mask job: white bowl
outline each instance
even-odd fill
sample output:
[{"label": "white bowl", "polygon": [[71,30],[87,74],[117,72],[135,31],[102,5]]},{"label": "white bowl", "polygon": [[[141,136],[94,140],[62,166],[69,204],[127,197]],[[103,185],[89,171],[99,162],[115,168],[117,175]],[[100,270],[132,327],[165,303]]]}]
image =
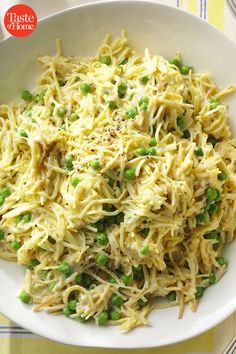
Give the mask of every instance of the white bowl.
[{"label": "white bowl", "polygon": [[[55,38],[61,38],[65,54],[82,55],[95,54],[101,40],[107,32],[111,32],[114,36],[120,34],[121,29],[126,29],[131,43],[134,47],[142,52],[146,46],[153,52],[170,58],[179,50],[182,54],[186,63],[193,65],[196,71],[210,71],[219,86],[225,86],[231,83],[236,85],[236,72],[235,68],[236,52],[236,45],[214,28],[205,22],[183,11],[148,1],[122,1],[120,2],[106,2],[80,6],[46,18],[39,23],[37,29],[31,36],[24,38],[11,38],[4,41],[0,44],[0,99],[0,104],[11,100],[19,96],[19,92],[24,88],[35,85],[35,80],[41,70],[36,58],[41,55],[55,53]],[[138,328],[126,334],[121,333],[118,327],[97,327],[92,324],[81,324],[61,316],[53,316],[44,312],[34,313],[31,306],[24,305],[15,297],[23,282],[24,270],[16,264],[0,260],[0,279],[1,283],[0,300],[0,311],[12,320],[38,334],[63,343],[83,346],[135,348],[166,345],[184,340],[197,335],[216,325],[232,313],[236,308],[236,284],[235,280],[236,258],[236,241],[224,252],[229,260],[229,266],[226,274],[218,283],[207,290],[200,302],[197,312],[193,313],[187,308],[182,320],[178,320],[178,307],[153,311],[149,317],[152,326]],[[236,137],[236,121],[230,120],[233,131]],[[230,112],[233,118],[233,103],[229,101]]]}]

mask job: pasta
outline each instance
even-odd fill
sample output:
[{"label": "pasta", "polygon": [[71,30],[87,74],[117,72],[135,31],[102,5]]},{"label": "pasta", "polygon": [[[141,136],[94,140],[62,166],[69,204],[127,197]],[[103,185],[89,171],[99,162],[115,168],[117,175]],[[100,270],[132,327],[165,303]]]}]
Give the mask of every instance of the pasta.
[{"label": "pasta", "polygon": [[22,101],[12,105],[0,105],[0,257],[25,266],[26,272],[23,288],[19,295],[23,302],[35,304],[34,311],[43,309],[54,314],[63,314],[70,318],[84,322],[93,317],[98,325],[119,324],[122,330],[129,330],[137,326],[148,324],[148,315],[151,309],[179,304],[180,319],[187,303],[194,312],[205,289],[219,280],[226,270],[228,261],[222,254],[224,245],[234,240],[236,211],[236,140],[231,137],[227,108],[222,99],[235,90],[232,86],[220,91],[209,74],[194,73],[191,67],[182,64],[179,54],[171,62],[158,55],[152,56],[146,48],[143,56],[134,51],[129,45],[124,33],[113,41],[108,34],[95,57],[66,57],[62,55],[59,43],[56,56],[39,58],[44,70],[37,86],[32,92],[22,91]]}]

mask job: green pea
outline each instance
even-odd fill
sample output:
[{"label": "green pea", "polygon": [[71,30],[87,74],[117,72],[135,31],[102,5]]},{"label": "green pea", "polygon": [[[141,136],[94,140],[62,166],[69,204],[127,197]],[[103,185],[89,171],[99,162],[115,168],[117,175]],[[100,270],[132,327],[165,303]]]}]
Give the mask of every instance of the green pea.
[{"label": "green pea", "polygon": [[98,324],[101,325],[105,325],[108,321],[108,315],[107,311],[103,311],[99,314],[98,319]]},{"label": "green pea", "polygon": [[32,110],[27,110],[29,111],[25,111],[25,113],[28,118],[32,118]]},{"label": "green pea", "polygon": [[130,180],[130,181],[135,179],[135,169],[131,168],[127,168],[126,170],[125,168],[124,175],[125,179]]},{"label": "green pea", "polygon": [[101,167],[100,166],[99,160],[95,160],[91,161],[90,165],[93,169],[97,170]]},{"label": "green pea", "polygon": [[143,266],[141,265],[139,265],[136,267],[133,266],[132,268],[133,274],[134,279],[136,280],[140,280],[144,278]]},{"label": "green pea", "polygon": [[106,55],[107,56],[101,56],[99,60],[102,64],[110,65],[111,63],[111,57]]},{"label": "green pea", "polygon": [[52,281],[49,286],[49,290],[52,291],[54,291],[52,290],[56,287],[57,283],[56,281]]},{"label": "green pea", "polygon": [[112,284],[117,284],[117,282],[113,277],[109,277],[108,281]]},{"label": "green pea", "polygon": [[29,213],[25,214],[24,214],[22,218],[22,222],[25,223],[27,223],[31,221],[31,214]]},{"label": "green pea", "polygon": [[69,154],[65,157],[64,162],[65,168],[70,171],[74,170],[73,169],[73,165],[74,157],[72,154]]},{"label": "green pea", "polygon": [[148,107],[149,102],[149,98],[146,96],[142,96],[139,101],[139,104],[140,110],[146,112]]},{"label": "green pea", "polygon": [[39,94],[40,99],[43,99],[47,91],[45,88],[44,90],[42,90]]},{"label": "green pea", "polygon": [[177,297],[176,292],[177,291],[170,291],[166,296],[166,297],[168,301],[168,302],[172,302],[176,301],[176,295]]},{"label": "green pea", "polygon": [[196,287],[195,298],[198,299],[202,297],[205,289],[202,287]]},{"label": "green pea", "polygon": [[189,72],[191,68],[191,66],[190,66],[184,65],[186,66],[182,66],[181,69],[181,74],[185,75],[189,74]]},{"label": "green pea", "polygon": [[83,273],[79,273],[81,274],[77,274],[75,278],[75,280],[78,285],[82,285],[83,281]]},{"label": "green pea", "polygon": [[86,317],[84,317],[80,315],[81,316],[76,317],[75,319],[80,321],[81,322],[86,322],[87,321]]},{"label": "green pea", "polygon": [[146,154],[146,149],[142,147],[135,150],[135,155],[138,156],[145,156]]},{"label": "green pea", "polygon": [[88,274],[84,273],[80,273],[79,275],[78,273],[75,279],[76,283],[86,288],[88,288],[92,285],[93,281],[93,278]]},{"label": "green pea", "polygon": [[206,198],[210,201],[216,201],[218,197],[218,193],[216,188],[212,187],[208,187],[206,190],[205,195],[206,193]]},{"label": "green pea", "polygon": [[228,261],[226,257],[217,257],[216,259],[219,264],[219,265],[224,266],[222,265],[228,266]]},{"label": "green pea", "polygon": [[67,307],[64,307],[63,312],[64,315],[68,317],[70,315],[74,312],[74,311],[69,308],[69,306],[65,306]]},{"label": "green pea", "polygon": [[219,102],[214,98],[210,98],[209,100],[210,108],[211,110],[216,108],[219,104]]},{"label": "green pea", "polygon": [[209,281],[210,286],[211,285],[216,283],[216,277],[214,273],[212,271],[209,275],[209,279],[208,277]]},{"label": "green pea", "polygon": [[46,93],[46,90],[42,90],[39,94],[38,97],[38,101],[40,105],[44,105],[45,102],[44,97]]},{"label": "green pea", "polygon": [[205,212],[203,213],[197,214],[196,217],[196,223],[199,224],[205,224],[208,220],[208,216],[207,212]]},{"label": "green pea", "polygon": [[26,90],[25,90],[21,92],[21,98],[29,102],[32,101],[33,97],[32,93],[30,91]]},{"label": "green pea", "polygon": [[148,147],[146,151],[147,155],[152,156],[156,156],[156,149],[154,147],[150,147],[149,149]]},{"label": "green pea", "polygon": [[124,98],[127,92],[128,87],[126,83],[120,83],[118,86],[118,94],[119,98]]},{"label": "green pea", "polygon": [[67,262],[61,262],[63,263],[59,264],[58,268],[59,272],[63,274],[64,275],[68,276],[72,273],[72,269],[70,264]]},{"label": "green pea", "polygon": [[22,130],[19,131],[19,134],[21,137],[28,138],[28,135],[26,131],[22,129]]},{"label": "green pea", "polygon": [[140,249],[140,253],[142,256],[146,256],[148,252],[148,246],[146,245],[142,246]]},{"label": "green pea", "polygon": [[218,207],[218,205],[214,203],[210,204],[210,205],[208,209],[208,214],[211,215],[213,215],[216,211],[217,213]]},{"label": "green pea", "polygon": [[58,80],[59,86],[62,87],[66,85],[67,81],[65,80]]},{"label": "green pea", "polygon": [[104,232],[98,232],[96,236],[97,243],[101,246],[103,246],[107,245],[108,241],[109,242],[107,234]]},{"label": "green pea", "polygon": [[81,181],[79,177],[72,177],[70,180],[70,184],[74,187],[76,187],[79,183]]},{"label": "green pea", "polygon": [[203,156],[204,155],[202,147],[198,145],[194,151],[194,152],[196,155],[197,156]]},{"label": "green pea", "polygon": [[98,253],[96,256],[96,262],[98,265],[105,266],[107,265],[109,259],[108,258],[105,254],[101,253]]},{"label": "green pea", "polygon": [[15,240],[11,242],[11,247],[14,251],[18,251],[21,247],[21,243],[19,241]]},{"label": "green pea", "polygon": [[142,77],[138,77],[140,78],[138,79],[141,85],[146,85],[149,79],[149,77],[147,76],[140,76]]},{"label": "green pea", "polygon": [[207,210],[209,210],[212,203],[215,203],[209,200],[206,200],[206,203],[205,210],[209,211]]},{"label": "green pea", "polygon": [[139,101],[139,105],[141,106],[143,104],[148,104],[149,102],[149,98],[146,96],[142,96]]},{"label": "green pea", "polygon": [[111,301],[114,306],[118,306],[119,307],[123,304],[124,300],[118,295],[114,294],[111,299]]},{"label": "green pea", "polygon": [[219,231],[215,230],[213,230],[211,231],[205,235],[204,236],[208,239],[212,239],[218,241],[216,242],[221,242],[222,240],[221,236]]},{"label": "green pea", "polygon": [[1,191],[0,189],[0,194],[4,196],[4,198],[6,198],[10,196],[11,194],[11,189],[8,187],[4,187]]},{"label": "green pea", "polygon": [[223,181],[225,181],[227,178],[228,177],[226,172],[222,171],[218,174],[217,178],[218,176],[218,180]]},{"label": "green pea", "polygon": [[149,302],[148,301],[147,299],[143,300],[144,299],[139,299],[138,302],[139,306],[142,307],[147,306],[145,305]]},{"label": "green pea", "polygon": [[213,146],[214,147],[218,141],[213,135],[209,135],[207,139],[207,142],[212,144]]},{"label": "green pea", "polygon": [[107,104],[109,109],[113,110],[117,108],[117,106],[116,102],[111,100],[112,101],[108,101]]},{"label": "green pea", "polygon": [[22,291],[19,296],[20,300],[25,303],[29,303],[30,299],[31,298],[29,293],[25,291]]},{"label": "green pea", "polygon": [[190,138],[190,134],[189,130],[185,130],[183,133],[182,137],[185,139],[189,139]]},{"label": "green pea", "polygon": [[68,304],[68,307],[71,309],[69,310],[75,311],[76,310],[77,302],[76,300],[70,300]]},{"label": "green pea", "polygon": [[104,225],[102,221],[99,221],[93,224],[90,225],[97,229],[97,231],[103,231],[104,227]]},{"label": "green pea", "polygon": [[177,125],[180,129],[184,129],[185,125],[185,121],[184,117],[180,116],[178,117],[177,118]]},{"label": "green pea", "polygon": [[116,215],[115,219],[115,223],[119,225],[120,223],[124,221],[124,214],[125,213],[121,212],[120,213]]},{"label": "green pea", "polygon": [[77,113],[72,113],[69,119],[72,123],[73,122],[79,119],[79,117]]},{"label": "green pea", "polygon": [[137,109],[134,105],[133,107],[130,107],[129,110],[128,109],[125,113],[126,118],[129,119],[134,119],[138,113]]},{"label": "green pea", "polygon": [[107,181],[110,186],[112,186],[114,182],[114,178],[110,175],[106,174],[104,174],[104,177]]},{"label": "green pea", "polygon": [[0,229],[0,240],[3,240],[4,238],[4,231]]},{"label": "green pea", "polygon": [[40,98],[39,95],[35,95],[34,97],[33,95],[33,102],[38,103],[40,102]]},{"label": "green pea", "polygon": [[121,316],[119,312],[117,311],[112,311],[110,315],[111,320],[115,320],[113,321],[119,320]]},{"label": "green pea", "polygon": [[125,274],[121,276],[121,279],[126,286],[127,286],[131,285],[133,280],[133,276],[131,275],[125,275]]},{"label": "green pea", "polygon": [[128,62],[128,58],[127,57],[125,58],[121,61],[119,65],[124,65]]},{"label": "green pea", "polygon": [[151,138],[150,142],[149,143],[150,146],[156,146],[157,144],[157,140],[155,138]]},{"label": "green pea", "polygon": [[49,286],[49,290],[52,291],[54,291],[52,290],[56,287],[57,283],[56,281],[52,281]]},{"label": "green pea", "polygon": [[61,125],[60,124],[60,129],[64,130],[65,132],[66,130],[66,124],[65,123]]},{"label": "green pea", "polygon": [[57,284],[57,282],[56,281],[52,281],[48,286],[50,291],[53,291]]},{"label": "green pea", "polygon": [[172,58],[169,62],[169,63],[174,65],[178,67],[180,70],[181,66],[181,62],[180,59],[179,59],[175,57],[176,58]]},{"label": "green pea", "polygon": [[62,106],[58,108],[56,112],[59,117],[64,117],[64,116],[66,113],[66,108],[63,106]]},{"label": "green pea", "polygon": [[147,228],[143,228],[140,232],[143,237],[147,237],[149,233],[150,229],[149,227],[145,227]]},{"label": "green pea", "polygon": [[41,276],[43,279],[47,279],[48,273],[49,275],[49,270],[42,270],[41,272]]},{"label": "green pea", "polygon": [[221,198],[221,192],[217,189],[216,188],[217,193],[217,197],[216,201],[219,201]]},{"label": "green pea", "polygon": [[82,93],[86,95],[87,94],[91,92],[92,90],[92,88],[90,84],[88,83],[83,83],[80,85],[80,89]]},{"label": "green pea", "polygon": [[4,204],[5,200],[5,197],[2,195],[0,195],[0,206]]},{"label": "green pea", "polygon": [[70,154],[66,156],[65,159],[65,163],[68,163],[69,164],[73,162],[74,158],[72,154]]},{"label": "green pea", "polygon": [[32,260],[31,261],[27,266],[27,269],[32,270],[34,270],[35,267],[41,263],[36,259],[34,259]]},{"label": "green pea", "polygon": [[23,215],[21,214],[22,215],[17,215],[15,218],[15,220],[16,224],[17,224],[22,221]]}]

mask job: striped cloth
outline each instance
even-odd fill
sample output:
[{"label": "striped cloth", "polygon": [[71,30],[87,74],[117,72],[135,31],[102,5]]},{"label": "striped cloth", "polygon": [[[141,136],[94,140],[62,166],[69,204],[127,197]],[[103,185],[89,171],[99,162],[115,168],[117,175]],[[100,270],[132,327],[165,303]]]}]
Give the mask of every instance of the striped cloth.
[{"label": "striped cloth", "polygon": [[[126,354],[206,354],[220,354],[226,345],[236,333],[236,313],[221,324],[214,329],[207,332],[197,337],[182,343],[161,348],[132,350],[108,349],[94,349],[73,347],[60,344],[41,338],[22,328],[11,322],[3,316],[0,315],[0,354],[48,354],[52,353],[59,354]],[[226,33],[232,39],[236,42],[236,22],[225,0],[164,0],[158,2],[181,8],[201,17]],[[87,2],[87,0],[59,0],[55,1],[39,0],[28,0],[19,2],[28,4],[34,8],[39,18],[71,6]],[[4,12],[11,6],[17,2],[13,0],[0,0],[0,26],[3,22]],[[0,39],[8,34],[7,33],[2,25],[0,28]]]}]

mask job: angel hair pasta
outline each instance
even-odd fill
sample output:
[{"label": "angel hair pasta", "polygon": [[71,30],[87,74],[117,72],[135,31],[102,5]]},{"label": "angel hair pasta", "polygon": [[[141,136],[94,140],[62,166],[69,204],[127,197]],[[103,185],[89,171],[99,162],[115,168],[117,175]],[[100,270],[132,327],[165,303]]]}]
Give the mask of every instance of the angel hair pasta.
[{"label": "angel hair pasta", "polygon": [[1,104],[0,112],[0,256],[25,266],[25,281],[19,297],[23,302],[35,304],[34,311],[44,309],[50,313],[61,314],[82,322],[93,318],[98,325],[119,324],[124,331],[148,323],[147,315],[153,308],[179,304],[179,317],[183,315],[184,306],[187,302],[194,312],[205,290],[220,279],[229,263],[222,254],[223,246],[233,240],[236,223],[236,141],[231,136],[226,105],[222,101],[224,96],[234,91],[232,86],[220,92],[209,74],[195,74],[190,66],[182,64],[180,55],[169,61],[159,55],[151,56],[147,48],[142,57],[128,45],[127,38],[123,35],[113,41],[107,35],[95,57],[63,57],[59,49],[56,56],[39,58],[44,70],[37,86],[32,92],[26,90],[21,93],[21,102],[10,106]]}]

